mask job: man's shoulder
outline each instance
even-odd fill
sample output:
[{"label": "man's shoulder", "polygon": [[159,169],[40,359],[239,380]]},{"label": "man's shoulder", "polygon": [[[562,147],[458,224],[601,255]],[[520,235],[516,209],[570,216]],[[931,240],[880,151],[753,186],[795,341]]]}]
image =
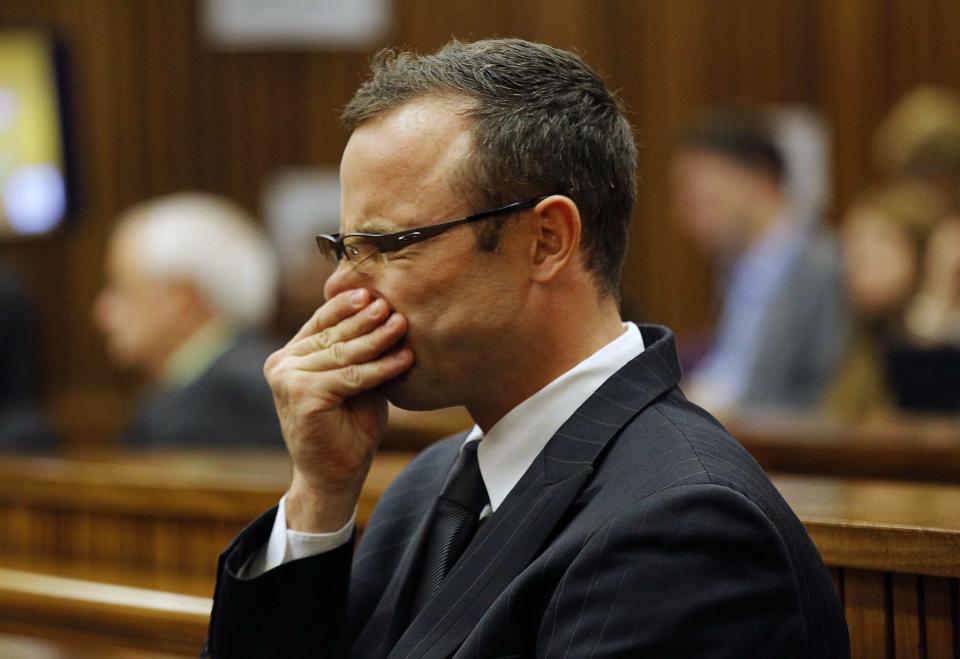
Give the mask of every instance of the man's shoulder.
[{"label": "man's shoulder", "polygon": [[263,373],[263,366],[270,354],[280,347],[279,341],[257,333],[241,333],[230,344],[210,365],[198,379],[207,383],[225,382],[234,384],[251,382],[266,387],[266,382]]},{"label": "man's shoulder", "polygon": [[814,286],[838,286],[842,263],[839,243],[833,235],[822,229],[813,229],[806,234],[790,270],[790,279],[807,287]]},{"label": "man's shoulder", "polygon": [[272,422],[275,416],[273,397],[263,372],[264,362],[279,344],[266,337],[255,334],[241,334],[194,380],[176,392],[178,403],[185,408],[196,408],[204,410],[221,409],[249,412],[257,416],[267,416]]},{"label": "man's shoulder", "polygon": [[[760,500],[779,499],[770,481],[757,462],[716,419],[703,409],[688,401],[675,389],[653,402],[625,426],[621,435],[611,448],[600,467],[600,472],[613,469],[635,497],[641,498],[672,487],[696,484],[719,485]],[[627,469],[616,465],[629,465],[629,479]],[[611,479],[611,485],[616,488],[617,484]]]}]

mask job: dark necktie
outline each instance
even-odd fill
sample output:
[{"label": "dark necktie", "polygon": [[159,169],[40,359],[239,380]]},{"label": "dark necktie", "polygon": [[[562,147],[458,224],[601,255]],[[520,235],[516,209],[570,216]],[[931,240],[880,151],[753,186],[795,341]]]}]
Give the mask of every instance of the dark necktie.
[{"label": "dark necktie", "polygon": [[438,591],[445,577],[469,543],[479,525],[480,514],[489,501],[488,496],[481,474],[477,457],[478,441],[473,441],[463,446],[453,469],[439,497],[435,518],[428,541],[418,595],[415,601],[414,612],[419,612],[423,607]]}]

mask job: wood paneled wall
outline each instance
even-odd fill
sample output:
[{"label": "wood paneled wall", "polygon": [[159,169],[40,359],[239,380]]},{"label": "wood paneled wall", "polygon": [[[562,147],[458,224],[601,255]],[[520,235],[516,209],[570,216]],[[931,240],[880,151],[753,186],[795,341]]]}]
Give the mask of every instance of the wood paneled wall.
[{"label": "wood paneled wall", "polygon": [[[52,28],[66,45],[76,202],[72,228],[55,238],[0,246],[0,256],[23,273],[35,294],[41,317],[45,378],[62,427],[95,435],[111,431],[129,389],[107,366],[100,339],[89,322],[89,308],[101,280],[101,255],[115,215],[126,206],[142,198],[185,188],[205,189],[229,195],[256,211],[262,182],[277,167],[336,163],[346,138],[335,117],[362,75],[368,54],[313,50],[217,52],[206,47],[199,33],[197,0],[7,0],[0,4],[0,26],[34,25]],[[622,93],[641,144],[641,185],[623,291],[626,314],[669,324],[682,335],[708,321],[712,306],[707,264],[673,228],[668,193],[670,139],[682,122],[703,105],[718,102],[807,104],[824,113],[834,144],[834,209],[841,208],[872,175],[867,143],[881,116],[898,96],[919,82],[939,82],[960,88],[960,3],[951,0],[545,0],[395,0],[393,30],[386,42],[428,51],[454,35],[462,39],[516,35],[578,50]]]}]

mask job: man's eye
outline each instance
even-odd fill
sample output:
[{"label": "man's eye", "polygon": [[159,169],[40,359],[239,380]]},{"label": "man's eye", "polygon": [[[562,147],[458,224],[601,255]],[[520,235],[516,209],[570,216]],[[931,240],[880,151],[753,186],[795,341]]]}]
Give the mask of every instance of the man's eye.
[{"label": "man's eye", "polygon": [[411,255],[416,253],[419,248],[419,244],[411,244],[409,245],[402,245],[391,251],[386,253],[386,255],[389,260],[393,260],[401,258],[407,258]]},{"label": "man's eye", "polygon": [[345,246],[345,248],[348,253],[348,256],[352,258],[358,257],[361,253],[360,249],[356,246],[352,245]]}]

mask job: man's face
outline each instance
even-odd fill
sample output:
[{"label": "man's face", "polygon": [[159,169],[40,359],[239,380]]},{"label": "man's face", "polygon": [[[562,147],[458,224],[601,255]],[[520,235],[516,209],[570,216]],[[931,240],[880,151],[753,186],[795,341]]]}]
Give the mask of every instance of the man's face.
[{"label": "man's face", "polygon": [[706,151],[691,149],[682,149],[674,156],[672,172],[673,191],[676,214],[682,229],[708,253],[725,255],[738,251],[742,238],[744,220],[749,216],[752,191],[756,185],[751,172],[720,156]]},{"label": "man's face", "polygon": [[[499,249],[491,253],[478,251],[473,231],[467,226],[457,227],[441,235],[358,265],[343,260],[324,288],[327,299],[345,290],[364,287],[406,318],[409,328],[402,342],[414,352],[415,363],[406,373],[383,385],[390,401],[407,409],[426,409],[464,403],[482,390],[487,373],[509,367],[512,345],[509,339],[522,315],[524,292],[529,284],[524,267],[524,252],[512,238],[509,220]],[[458,218],[474,211],[452,184],[471,148],[471,131],[460,113],[464,106],[453,101],[428,98],[415,100],[363,124],[351,136],[341,161],[342,206],[341,233],[389,233]]]},{"label": "man's face", "polygon": [[893,221],[874,210],[863,208],[851,212],[844,225],[843,235],[845,276],[849,293],[859,313],[867,318],[875,319],[885,318],[896,312],[906,303],[916,286],[916,249],[906,232]]},{"label": "man's face", "polygon": [[105,335],[108,354],[121,367],[152,371],[162,364],[182,338],[178,300],[172,285],[152,278],[143,269],[138,258],[141,238],[134,228],[122,227],[111,240],[106,259],[106,282],[96,299],[93,310],[94,321]]}]

